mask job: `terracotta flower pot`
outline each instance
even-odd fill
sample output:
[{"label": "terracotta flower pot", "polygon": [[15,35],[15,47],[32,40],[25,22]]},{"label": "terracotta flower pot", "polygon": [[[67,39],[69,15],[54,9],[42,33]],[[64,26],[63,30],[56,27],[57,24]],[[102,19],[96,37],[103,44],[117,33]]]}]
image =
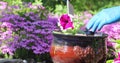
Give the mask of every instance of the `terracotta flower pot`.
[{"label": "terracotta flower pot", "polygon": [[106,45],[105,38],[108,36],[104,34],[102,36],[96,35],[98,36],[95,36],[91,35],[93,36],[79,35],[67,35],[54,33],[53,36],[54,34],[54,39],[52,44],[51,47],[50,54],[52,58],[53,63],[106,63]]}]

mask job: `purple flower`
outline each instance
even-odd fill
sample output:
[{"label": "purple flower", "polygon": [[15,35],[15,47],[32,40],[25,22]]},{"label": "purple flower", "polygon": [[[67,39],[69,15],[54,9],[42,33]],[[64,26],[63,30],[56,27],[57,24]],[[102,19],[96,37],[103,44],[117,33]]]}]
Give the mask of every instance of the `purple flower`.
[{"label": "purple flower", "polygon": [[87,11],[83,12],[83,15],[80,16],[80,20],[82,20],[84,22],[85,26],[92,17],[92,14]]},{"label": "purple flower", "polygon": [[[54,27],[56,26],[57,26],[58,18],[59,17],[49,16],[48,21],[51,21],[49,22],[53,23]],[[58,27],[56,27],[56,28],[57,28]]]},{"label": "purple flower", "polygon": [[115,42],[105,41],[107,42],[107,46],[110,47],[115,47],[116,43]]},{"label": "purple flower", "polygon": [[92,14],[87,11],[85,11],[84,14],[84,16],[88,18],[92,18]]},{"label": "purple flower", "polygon": [[120,63],[120,52],[118,52],[118,57],[114,59],[114,63]]},{"label": "purple flower", "polygon": [[[108,34],[108,36],[106,41],[107,41],[107,48],[108,48],[108,51],[113,49],[113,51],[112,51],[114,54],[115,50],[117,50],[116,45],[117,43],[113,41],[115,41],[120,39],[120,22],[117,22],[117,23],[112,23],[113,24],[106,25],[101,29],[101,32],[105,33],[105,34]],[[118,60],[115,60],[116,63],[118,62],[119,63],[119,61]],[[113,54],[112,54],[109,51],[108,54],[110,54],[113,55]],[[114,55],[114,56],[116,56]],[[119,54],[118,54],[119,55]]]},{"label": "purple flower", "polygon": [[120,23],[118,22],[116,23],[111,24],[104,26],[101,30],[101,31],[107,34],[108,34],[108,39],[114,39],[115,40],[120,39],[120,35],[119,37],[120,31],[119,32],[120,28]]},{"label": "purple flower", "polygon": [[83,13],[79,18],[82,22],[83,20],[84,25],[82,26],[81,26],[80,30],[85,30],[86,27],[85,27],[88,22],[92,17],[93,15],[87,11],[83,12]]},{"label": "purple flower", "polygon": [[[57,26],[57,20],[58,22],[57,18],[50,16],[48,17],[47,13],[46,12],[44,8],[45,7],[37,6],[37,8],[41,8],[42,9],[37,9],[37,11],[36,12],[30,11],[31,12],[21,13],[24,15],[14,14],[11,10],[10,12],[12,13],[7,13],[5,12],[0,19],[0,26],[2,30],[0,30],[0,35],[1,35],[0,39],[1,43],[1,49],[2,53],[6,54],[7,53],[11,55],[13,55],[15,51],[19,48],[23,48],[28,50],[32,50],[33,53],[37,54],[41,54],[47,52],[49,52],[53,37],[52,36],[52,32]],[[41,16],[43,17],[41,14],[46,14],[47,16],[45,16],[44,15],[45,19],[41,18]],[[18,9],[21,7],[17,8]],[[6,45],[3,45],[4,44]]]},{"label": "purple flower", "polygon": [[2,53],[4,54],[9,53],[11,55],[13,55],[13,51],[11,50],[14,50],[9,47],[4,45],[5,46],[0,47]]}]

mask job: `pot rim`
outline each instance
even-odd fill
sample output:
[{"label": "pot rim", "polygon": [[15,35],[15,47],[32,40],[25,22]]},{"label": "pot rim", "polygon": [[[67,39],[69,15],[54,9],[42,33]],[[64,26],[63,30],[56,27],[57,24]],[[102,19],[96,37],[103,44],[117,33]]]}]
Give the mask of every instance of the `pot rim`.
[{"label": "pot rim", "polygon": [[94,35],[90,35],[82,34],[83,33],[79,34],[74,34],[76,35],[70,34],[66,34],[59,32],[53,32],[53,35],[57,35],[66,36],[79,37],[93,37],[93,38],[97,37],[102,38],[106,38],[108,35],[104,33],[95,33]]}]

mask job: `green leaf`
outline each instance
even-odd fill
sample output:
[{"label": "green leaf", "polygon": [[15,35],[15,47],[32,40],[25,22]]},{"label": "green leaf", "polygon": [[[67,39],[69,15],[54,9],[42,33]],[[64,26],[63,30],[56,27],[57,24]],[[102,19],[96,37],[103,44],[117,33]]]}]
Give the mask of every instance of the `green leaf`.
[{"label": "green leaf", "polygon": [[120,44],[116,44],[116,48],[120,48]]},{"label": "green leaf", "polygon": [[115,42],[119,44],[120,44],[120,40],[112,40]]},{"label": "green leaf", "polygon": [[113,63],[113,60],[107,60],[106,63]]}]

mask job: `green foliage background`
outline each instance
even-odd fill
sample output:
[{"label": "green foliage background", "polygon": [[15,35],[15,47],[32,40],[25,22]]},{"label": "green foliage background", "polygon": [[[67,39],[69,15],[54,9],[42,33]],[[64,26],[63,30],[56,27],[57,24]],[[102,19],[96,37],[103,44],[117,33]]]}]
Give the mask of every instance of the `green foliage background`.
[{"label": "green foliage background", "polygon": [[87,10],[88,11],[97,12],[105,8],[107,8],[120,5],[120,0],[74,0],[76,1],[72,0],[71,2],[73,5],[75,9],[75,11],[79,12],[77,11],[83,11]]},{"label": "green foliage background", "polygon": [[[94,13],[93,14],[101,10],[102,9],[106,8],[120,5],[120,0],[70,0],[70,1],[74,7],[76,13],[79,12],[88,10],[86,11],[90,11]],[[53,12],[59,12],[63,13],[66,11],[62,9],[66,9],[65,5],[66,7],[66,0],[2,0],[7,2],[11,5],[17,4],[21,4],[21,2],[30,2],[39,4],[43,3],[41,4],[46,7],[48,9]],[[61,6],[63,8],[60,8]],[[58,7],[59,5],[60,7]]]}]

